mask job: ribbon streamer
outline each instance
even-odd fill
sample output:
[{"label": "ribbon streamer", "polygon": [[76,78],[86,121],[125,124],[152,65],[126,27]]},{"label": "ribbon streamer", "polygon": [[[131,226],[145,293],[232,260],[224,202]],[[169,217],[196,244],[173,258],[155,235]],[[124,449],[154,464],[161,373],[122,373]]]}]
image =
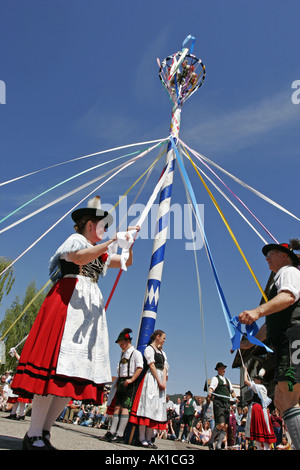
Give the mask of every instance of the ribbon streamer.
[{"label": "ribbon streamer", "polygon": [[[238,327],[233,320],[226,301],[217,272],[209,246],[198,209],[194,192],[184,166],[180,155],[178,151],[174,142],[173,138],[171,136],[171,142],[176,154],[177,160],[183,177],[185,181],[185,184],[189,192],[190,198],[192,202],[195,215],[198,223],[201,229],[210,263],[213,273],[225,319],[228,329],[232,344],[235,349],[239,349],[239,345],[237,348],[239,338],[238,334],[239,332]],[[249,342],[253,341],[260,341],[253,337],[253,333],[248,335]],[[259,344],[266,348],[268,348],[263,343],[259,342]],[[251,327],[254,329],[256,328],[256,324]]]},{"label": "ribbon streamer", "polygon": [[[23,256],[34,246],[43,238],[57,225],[68,215],[74,210],[83,202],[88,198],[96,191],[117,175],[119,173],[134,163],[143,156],[144,153],[139,156],[134,158],[125,164],[123,164],[121,168],[108,178],[102,183],[95,188],[87,195],[68,211],[49,228],[25,250],[0,273],[0,277],[2,275]],[[156,144],[150,149],[148,149],[146,153],[150,152],[152,150],[160,144]]]},{"label": "ribbon streamer", "polygon": [[245,325],[246,331],[243,332],[241,323],[239,321],[237,316],[232,318],[231,322],[236,332],[232,340],[232,349],[235,350],[240,349],[241,336],[245,337],[250,343],[265,348],[268,353],[273,353],[273,350],[266,345],[255,337],[259,329],[256,323],[254,322],[250,325]]},{"label": "ribbon streamer", "polygon": [[181,139],[180,141],[181,143],[192,152],[195,156],[199,156],[209,163],[217,168],[245,188],[249,190],[259,197],[263,199],[265,201],[274,206],[278,209],[284,212],[299,221],[300,221],[300,218],[299,218],[295,215],[274,201],[257,190],[236,177],[208,158],[201,154],[201,155],[188,147]]},{"label": "ribbon streamer", "polygon": [[190,149],[189,149],[201,162],[205,167],[209,169],[209,170],[226,188],[240,203],[251,215],[259,224],[273,240],[275,243],[279,243],[276,239],[254,214],[252,212],[240,198],[232,191],[216,173],[209,167],[205,161],[198,155]]},{"label": "ribbon streamer", "polygon": [[180,155],[172,137],[171,138],[171,143],[175,151],[178,163],[187,188],[191,199],[195,215],[198,223],[200,227],[206,248],[211,267],[213,272],[216,285],[224,315],[228,330],[231,339],[235,334],[234,325],[232,325],[231,320],[231,316],[223,291],[219,279],[208,242],[201,219],[198,208],[194,192],[189,179],[185,168]]},{"label": "ribbon streamer", "polygon": [[220,215],[233,240],[237,247],[248,268],[252,275],[263,297],[266,302],[268,301],[267,297],[259,282],[252,269],[244,254],[237,241],[235,236],[234,236],[233,232],[228,223],[218,204],[211,192],[207,186],[199,172],[191,158],[188,153],[188,156],[191,162],[199,177],[212,200]]},{"label": "ribbon streamer", "polygon": [[102,151],[86,155],[72,159],[43,168],[21,176],[17,177],[13,179],[2,182],[0,185],[1,186],[5,185],[18,180],[35,174],[52,168],[70,163],[80,160],[107,153],[123,149],[140,145],[150,144],[158,142],[163,142],[167,140],[167,139],[163,138],[165,139],[159,139],[151,141],[144,142],[131,144],[123,146],[117,147]]}]

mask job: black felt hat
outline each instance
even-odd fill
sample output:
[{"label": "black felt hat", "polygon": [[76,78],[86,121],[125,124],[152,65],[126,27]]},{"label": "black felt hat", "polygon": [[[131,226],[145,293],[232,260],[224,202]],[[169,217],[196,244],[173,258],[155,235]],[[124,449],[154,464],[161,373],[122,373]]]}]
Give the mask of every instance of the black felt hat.
[{"label": "black felt hat", "polygon": [[107,229],[113,222],[113,218],[108,212],[101,209],[101,200],[99,196],[97,196],[92,199],[88,201],[87,207],[74,210],[71,215],[73,220],[76,224],[80,221],[82,217],[87,215],[100,220],[105,220]]},{"label": "black felt hat", "polygon": [[132,331],[132,330],[128,328],[124,328],[120,333],[115,343],[117,343],[122,340],[127,340],[131,341],[133,339],[131,338],[129,333],[133,332]]},{"label": "black felt hat", "polygon": [[221,367],[225,367],[226,369],[227,365],[225,365],[221,362],[218,362],[216,365],[215,370],[217,370]]},{"label": "black felt hat", "polygon": [[300,241],[297,239],[292,239],[289,244],[287,243],[275,244],[269,244],[265,245],[262,249],[263,254],[267,257],[268,252],[272,250],[275,250],[280,251],[286,253],[290,257],[293,262],[293,264],[296,268],[300,264],[300,260],[296,253],[295,254],[293,250],[299,250],[300,248]]}]

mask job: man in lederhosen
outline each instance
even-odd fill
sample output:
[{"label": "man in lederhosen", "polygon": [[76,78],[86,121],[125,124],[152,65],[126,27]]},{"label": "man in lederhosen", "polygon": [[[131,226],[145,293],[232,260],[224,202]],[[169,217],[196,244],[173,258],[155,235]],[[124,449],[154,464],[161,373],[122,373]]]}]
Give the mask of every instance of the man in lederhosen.
[{"label": "man in lederhosen", "polygon": [[132,338],[130,337],[131,329],[125,328],[119,335],[115,342],[118,343],[122,350],[120,361],[117,368],[118,376],[116,387],[115,400],[115,406],[112,423],[110,431],[105,435],[105,439],[111,442],[124,442],[124,434],[129,418],[129,414],[136,389],[136,381],[143,369],[143,357],[140,351],[136,350],[131,343]]},{"label": "man in lederhosen", "polygon": [[[270,345],[274,352],[275,357],[274,380],[276,384],[274,400],[276,408],[278,408],[287,428],[293,444],[296,450],[300,450],[300,364],[299,355],[300,333],[300,273],[299,268],[300,260],[294,250],[300,250],[300,240],[293,239],[288,243],[278,244],[274,243],[265,245],[262,250],[270,269],[274,274],[274,281],[268,294],[268,301],[251,310],[244,310],[239,316],[239,321],[244,324],[249,325],[261,318],[265,317],[265,323],[259,331],[256,337],[264,341],[266,335],[266,343]],[[251,347],[251,343],[241,342],[241,348],[245,349]]]},{"label": "man in lederhosen", "polygon": [[217,444],[216,449],[221,449],[222,442],[226,436],[227,429],[229,421],[230,403],[230,399],[232,396],[236,400],[236,396],[231,383],[229,379],[225,378],[225,370],[227,366],[220,362],[216,364],[215,370],[217,371],[218,375],[212,378],[211,381],[208,392],[209,397],[213,396],[213,404],[215,423],[215,427],[212,431],[212,435],[209,444],[209,449],[214,450],[214,441],[217,440]]}]

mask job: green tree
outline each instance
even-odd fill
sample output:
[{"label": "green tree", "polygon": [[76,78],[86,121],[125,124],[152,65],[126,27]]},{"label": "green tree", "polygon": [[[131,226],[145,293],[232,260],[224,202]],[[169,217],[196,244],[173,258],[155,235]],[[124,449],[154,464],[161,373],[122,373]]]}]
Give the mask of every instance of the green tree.
[{"label": "green tree", "polygon": [[[17,295],[10,308],[6,310],[4,319],[0,325],[0,337],[4,336],[3,341],[5,341],[6,353],[6,365],[2,365],[2,369],[16,369],[16,359],[8,354],[10,349],[18,345],[28,334],[43,302],[47,293],[41,292],[31,305],[26,310],[23,315],[22,313],[31,300],[38,294],[38,290],[34,281],[32,281],[27,287],[24,299],[20,299]],[[24,344],[23,342],[18,348],[17,352],[20,354]]]},{"label": "green tree", "polygon": [[[4,295],[8,295],[15,280],[14,274],[14,270],[11,266],[0,278],[0,305]],[[11,264],[11,260],[8,259],[3,257],[0,257],[0,273],[1,273]]]}]

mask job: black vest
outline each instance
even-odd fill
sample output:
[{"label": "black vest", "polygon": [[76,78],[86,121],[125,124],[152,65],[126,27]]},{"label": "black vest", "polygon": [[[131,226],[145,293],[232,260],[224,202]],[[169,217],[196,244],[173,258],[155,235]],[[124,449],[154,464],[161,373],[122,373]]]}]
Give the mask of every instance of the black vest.
[{"label": "black vest", "polygon": [[[163,353],[159,351],[158,351],[153,348],[155,353],[154,352],[155,367],[160,370],[163,370],[164,368],[165,359]],[[151,347],[153,347],[152,344]]]},{"label": "black vest", "polygon": [[[296,325],[300,325],[300,300],[289,307],[283,310],[266,316],[266,322],[267,340],[274,340],[277,336],[281,334],[285,331],[292,326]],[[277,289],[275,283],[271,287],[268,296],[269,301],[277,295]]]}]

